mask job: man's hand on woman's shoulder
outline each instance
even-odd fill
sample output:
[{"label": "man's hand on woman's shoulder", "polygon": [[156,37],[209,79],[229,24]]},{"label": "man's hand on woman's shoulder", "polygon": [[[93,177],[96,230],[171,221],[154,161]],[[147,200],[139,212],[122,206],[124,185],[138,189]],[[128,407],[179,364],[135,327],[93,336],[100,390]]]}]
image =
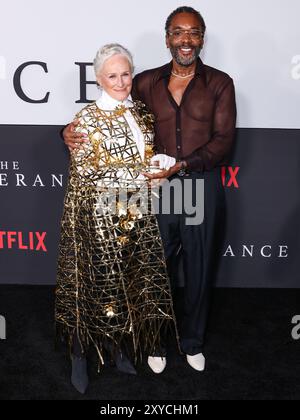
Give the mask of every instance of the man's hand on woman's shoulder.
[{"label": "man's hand on woman's shoulder", "polygon": [[62,133],[65,145],[68,147],[70,152],[79,148],[82,144],[87,142],[89,141],[87,136],[83,133],[77,132],[76,129],[77,125],[78,126],[79,122],[78,120],[74,120],[74,121],[67,125],[64,129]]}]

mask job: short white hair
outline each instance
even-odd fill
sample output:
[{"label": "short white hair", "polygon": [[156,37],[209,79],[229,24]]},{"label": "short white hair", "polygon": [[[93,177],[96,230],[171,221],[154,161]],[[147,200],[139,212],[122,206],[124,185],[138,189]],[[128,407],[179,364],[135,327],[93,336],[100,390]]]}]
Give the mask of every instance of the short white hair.
[{"label": "short white hair", "polygon": [[121,55],[127,58],[130,65],[131,71],[133,74],[134,70],[133,59],[132,54],[129,52],[130,51],[121,45],[116,43],[111,43],[113,44],[107,44],[100,48],[97,52],[96,56],[94,60],[94,67],[95,75],[97,76],[101,70],[105,61],[115,55]]}]

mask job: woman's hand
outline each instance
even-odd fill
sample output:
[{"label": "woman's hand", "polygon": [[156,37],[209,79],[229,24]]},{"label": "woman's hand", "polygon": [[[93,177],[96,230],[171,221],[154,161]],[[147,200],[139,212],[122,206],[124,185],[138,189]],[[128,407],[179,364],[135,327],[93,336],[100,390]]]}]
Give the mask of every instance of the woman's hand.
[{"label": "woman's hand", "polygon": [[89,141],[86,135],[82,133],[78,132],[75,131],[77,126],[78,126],[79,122],[78,120],[74,120],[73,122],[66,126],[62,133],[64,140],[65,145],[68,147],[70,152],[77,149],[81,147],[82,144],[87,142]]},{"label": "woman's hand", "polygon": [[169,156],[165,154],[158,154],[154,156],[153,156],[151,160],[151,164],[153,164],[163,170],[168,170],[176,164],[176,159],[173,157]]}]

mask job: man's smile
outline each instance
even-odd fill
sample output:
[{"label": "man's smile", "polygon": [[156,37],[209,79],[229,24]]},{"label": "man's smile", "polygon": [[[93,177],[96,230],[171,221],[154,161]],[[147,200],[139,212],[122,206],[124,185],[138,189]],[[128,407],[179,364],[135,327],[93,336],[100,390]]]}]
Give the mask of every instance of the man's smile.
[{"label": "man's smile", "polygon": [[183,54],[185,55],[189,55],[194,49],[195,48],[185,47],[179,47],[179,51]]}]

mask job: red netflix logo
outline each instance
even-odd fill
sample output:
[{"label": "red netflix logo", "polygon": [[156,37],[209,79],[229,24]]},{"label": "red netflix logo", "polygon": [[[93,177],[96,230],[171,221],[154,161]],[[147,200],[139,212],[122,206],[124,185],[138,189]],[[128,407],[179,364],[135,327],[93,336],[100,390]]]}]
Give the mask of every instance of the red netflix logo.
[{"label": "red netflix logo", "polygon": [[233,187],[235,188],[239,188],[239,184],[237,178],[238,172],[239,174],[240,167],[222,167],[221,169],[221,173],[223,186],[229,188]]},{"label": "red netflix logo", "polygon": [[0,249],[15,249],[22,250],[39,251],[48,252],[45,244],[46,232],[28,232],[28,233],[12,231],[0,231]]}]

